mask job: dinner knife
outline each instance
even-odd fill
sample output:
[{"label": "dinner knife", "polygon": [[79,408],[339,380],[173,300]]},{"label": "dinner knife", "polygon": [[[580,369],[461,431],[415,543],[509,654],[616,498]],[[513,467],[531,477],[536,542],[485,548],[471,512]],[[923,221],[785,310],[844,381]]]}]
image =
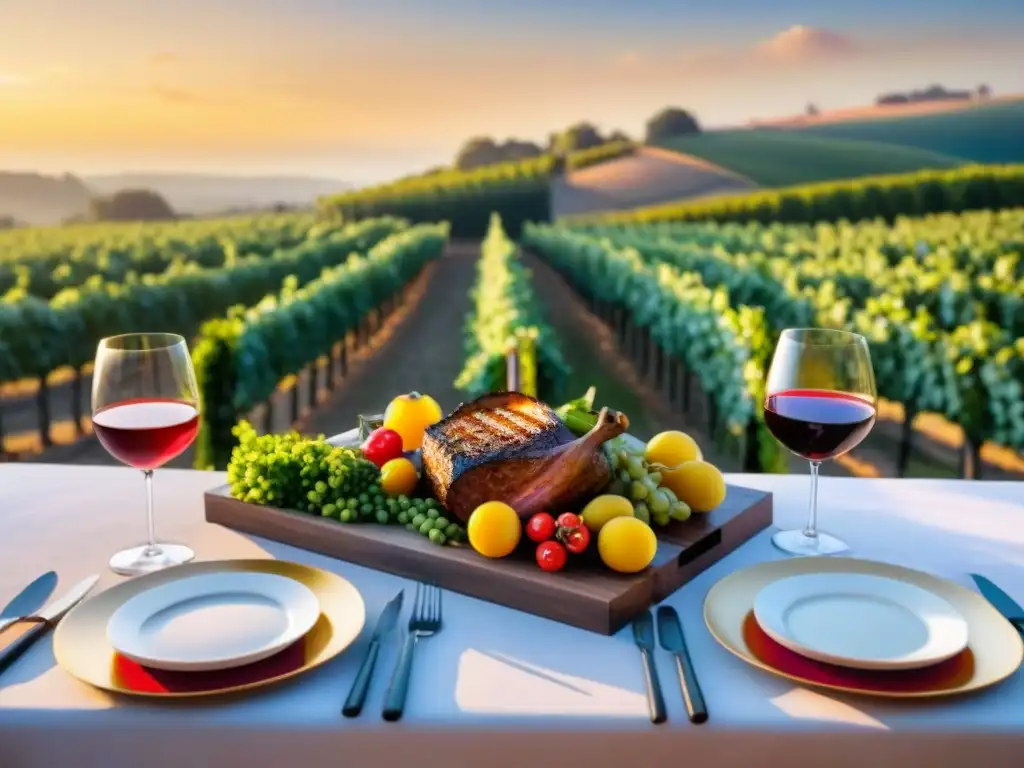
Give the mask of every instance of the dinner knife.
[{"label": "dinner knife", "polygon": [[684,701],[690,721],[696,724],[704,723],[708,718],[706,706],[686,645],[680,620],[674,608],[662,605],[657,612],[659,638],[662,647],[674,655]]},{"label": "dinner knife", "polygon": [[1024,636],[1024,609],[1002,589],[985,577],[977,574],[969,574],[977,585],[983,597],[998,611]]},{"label": "dinner knife", "polygon": [[10,601],[0,614],[0,632],[9,625],[21,619],[31,615],[49,598],[57,584],[58,580],[56,572],[50,571],[40,576],[28,585]]},{"label": "dinner knife", "polygon": [[666,713],[664,700],[658,676],[654,658],[655,642],[655,633],[652,615],[650,611],[645,611],[633,621],[633,632],[636,645],[640,648],[643,661],[649,710],[652,723],[657,724],[666,721]]},{"label": "dinner knife", "polygon": [[401,612],[404,593],[404,588],[388,602],[382,611],[378,620],[365,657],[358,672],[348,697],[341,712],[347,717],[354,717],[360,714],[364,704],[372,675],[381,647],[383,639],[394,627]]},{"label": "dinner knife", "polygon": [[35,622],[35,625],[0,651],[0,675],[52,627],[56,625],[64,615],[82,600],[93,588],[100,578],[97,574],[83,579],[63,596],[32,616],[26,618]]}]

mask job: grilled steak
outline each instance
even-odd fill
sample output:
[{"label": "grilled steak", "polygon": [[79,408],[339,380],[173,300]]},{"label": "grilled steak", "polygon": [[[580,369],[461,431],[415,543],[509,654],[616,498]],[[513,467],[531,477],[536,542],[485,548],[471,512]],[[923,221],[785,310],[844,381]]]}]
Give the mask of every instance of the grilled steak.
[{"label": "grilled steak", "polygon": [[523,394],[512,392],[484,395],[473,402],[461,405],[445,419],[427,429],[422,446],[423,469],[435,495],[447,510],[464,522],[481,503],[494,500],[508,503],[524,519],[539,511],[557,511],[576,508],[603,489],[611,481],[611,469],[600,446],[603,442],[624,432],[629,424],[624,415],[603,408],[594,430],[578,439],[547,405]]}]

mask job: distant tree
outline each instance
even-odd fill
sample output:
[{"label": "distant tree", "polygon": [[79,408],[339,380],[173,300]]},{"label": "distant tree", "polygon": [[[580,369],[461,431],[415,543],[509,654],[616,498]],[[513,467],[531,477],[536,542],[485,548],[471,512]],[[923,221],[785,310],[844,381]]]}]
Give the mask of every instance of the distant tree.
[{"label": "distant tree", "polygon": [[983,101],[988,100],[991,96],[991,91],[990,87],[986,84],[982,84],[977,87],[976,91],[977,99]]},{"label": "distant tree", "polygon": [[119,191],[110,196],[93,198],[89,205],[91,219],[101,221],[147,221],[176,219],[176,214],[164,198],[155,192],[143,189],[130,189]]},{"label": "distant tree", "polygon": [[455,167],[461,170],[468,170],[479,167],[512,160],[518,160],[537,156],[543,153],[542,148],[534,143],[510,139],[500,144],[488,137],[474,137],[465,142],[457,154],[455,160]]},{"label": "distant tree", "polygon": [[647,121],[646,125],[645,142],[649,144],[671,137],[700,133],[700,128],[698,122],[688,111],[673,107],[667,107],[659,112]]},{"label": "distant tree", "polygon": [[631,142],[632,140],[630,136],[624,132],[620,130],[614,130],[608,137],[608,142]]},{"label": "distant tree", "polygon": [[0,230],[6,229],[10,229],[18,226],[18,222],[13,216],[0,214]]},{"label": "distant tree", "polygon": [[505,160],[520,160],[538,156],[544,153],[543,148],[532,142],[509,139],[500,146],[500,150]]},{"label": "distant tree", "polygon": [[494,140],[489,137],[474,137],[467,140],[462,146],[456,155],[454,164],[457,169],[466,170],[484,165],[491,164],[499,161],[498,148]]},{"label": "distant tree", "polygon": [[812,117],[817,115],[820,113],[819,109],[815,103],[809,102],[806,106],[805,111],[806,115]]},{"label": "distant tree", "polygon": [[605,143],[605,139],[593,124],[586,122],[578,122],[559,133],[550,150],[556,154],[564,154],[600,145]]}]

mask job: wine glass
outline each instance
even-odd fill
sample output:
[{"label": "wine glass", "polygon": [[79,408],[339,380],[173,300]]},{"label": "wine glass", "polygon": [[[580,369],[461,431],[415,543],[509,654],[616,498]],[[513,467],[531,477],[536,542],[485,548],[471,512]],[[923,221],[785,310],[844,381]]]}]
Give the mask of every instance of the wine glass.
[{"label": "wine glass", "polygon": [[194,553],[188,546],[156,542],[154,527],[152,479],[154,470],[185,451],[195,439],[199,424],[198,388],[186,340],[179,335],[164,333],[136,333],[105,338],[99,342],[94,368],[92,391],[92,423],[99,441],[114,458],[143,472],[146,486],[148,535],[147,544],[118,552],[110,560],[111,569],[121,575],[137,575],[188,562],[194,558]]},{"label": "wine glass", "polygon": [[835,458],[855,448],[871,430],[876,416],[876,389],[873,369],[866,340],[861,335],[837,330],[811,328],[785,330],[780,336],[767,377],[764,419],[768,428],[785,449],[810,461],[811,479],[809,521],[804,529],[777,532],[773,537],[773,543],[787,553],[803,555],[830,555],[846,551],[849,547],[839,539],[817,530],[817,494],[819,467],[822,461]]}]

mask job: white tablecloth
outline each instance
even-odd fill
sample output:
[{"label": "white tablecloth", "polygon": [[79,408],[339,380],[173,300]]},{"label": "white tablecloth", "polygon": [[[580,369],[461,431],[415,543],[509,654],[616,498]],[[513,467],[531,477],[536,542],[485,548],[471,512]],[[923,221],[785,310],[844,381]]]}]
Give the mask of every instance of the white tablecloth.
[{"label": "white tablecloth", "polygon": [[[765,532],[673,595],[667,602],[679,610],[710,713],[709,723],[695,727],[687,721],[669,656],[656,652],[670,721],[655,727],[648,720],[640,660],[628,628],[610,638],[459,595],[446,594],[444,632],[419,644],[406,716],[398,724],[383,723],[379,712],[396,653],[395,634],[382,655],[363,716],[350,721],[339,714],[380,608],[407,580],[206,524],[201,492],[223,482],[223,474],[164,469],[155,475],[157,534],[189,543],[202,559],[268,557],[300,561],[340,573],[354,583],[367,601],[367,629],[351,650],[313,674],[251,696],[228,701],[164,704],[112,697],[80,683],[55,666],[50,639],[41,642],[0,678],[0,768],[29,766],[130,767],[241,765],[312,766],[398,765],[405,759],[420,765],[621,765],[724,765],[1019,766],[1024,764],[1024,684],[1019,673],[1002,685],[972,697],[924,703],[893,703],[812,691],[752,669],[717,645],[703,625],[701,604],[710,586],[729,572],[755,562],[781,557]],[[1024,483],[821,479],[821,526],[851,542],[856,556],[902,563],[970,585],[967,572],[983,572],[1024,604]],[[92,572],[103,573],[100,589],[119,581],[106,567],[110,554],[144,535],[144,487],[140,473],[122,468],[11,464],[0,466],[0,606],[43,570],[56,569],[61,581],[57,593]],[[807,477],[734,475],[728,481],[774,492],[776,525],[801,526],[805,520],[808,486]]]}]

